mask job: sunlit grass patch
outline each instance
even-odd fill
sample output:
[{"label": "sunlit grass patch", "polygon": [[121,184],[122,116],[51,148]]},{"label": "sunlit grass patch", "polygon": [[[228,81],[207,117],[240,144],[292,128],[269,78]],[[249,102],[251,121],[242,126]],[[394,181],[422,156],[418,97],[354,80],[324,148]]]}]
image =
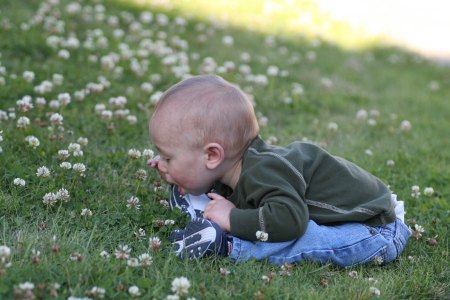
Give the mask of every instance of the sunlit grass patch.
[{"label": "sunlit grass patch", "polygon": [[[94,299],[165,298],[182,290],[181,298],[295,299],[372,298],[376,288],[385,299],[447,298],[449,294],[449,174],[448,96],[450,87],[448,69],[397,48],[370,45],[360,51],[348,51],[329,42],[325,34],[315,35],[323,22],[307,1],[289,2],[295,9],[264,14],[264,1],[215,2],[174,1],[172,8],[128,1],[9,1],[2,3],[0,18],[0,211],[0,299],[33,297],[45,299],[57,293],[61,299],[88,297]],[[239,85],[254,102],[264,140],[284,146],[295,140],[316,143],[333,154],[345,157],[379,177],[406,204],[407,220],[415,234],[399,259],[385,267],[360,266],[347,270],[311,263],[282,267],[259,262],[233,264],[226,258],[211,258],[195,261],[182,261],[175,257],[168,239],[171,230],[184,227],[187,221],[183,213],[167,209],[168,186],[145,163],[155,152],[148,135],[148,119],[162,92],[184,77],[205,73],[216,73]],[[304,11],[311,9],[309,21],[297,29],[289,20],[296,20],[297,5]],[[229,4],[232,10],[227,19],[208,19],[212,3],[220,13]],[[328,34],[346,26],[332,23]],[[350,277],[349,271],[356,271],[358,276]],[[279,30],[279,24],[285,24],[287,29]]]}]

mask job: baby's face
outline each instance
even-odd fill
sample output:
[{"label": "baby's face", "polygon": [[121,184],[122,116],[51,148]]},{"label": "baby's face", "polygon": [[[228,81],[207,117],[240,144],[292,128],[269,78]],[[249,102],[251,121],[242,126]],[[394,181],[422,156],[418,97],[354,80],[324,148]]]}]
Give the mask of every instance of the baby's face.
[{"label": "baby's face", "polygon": [[160,157],[157,168],[164,180],[171,184],[177,184],[180,188],[179,190],[181,194],[186,194],[199,195],[208,191],[214,182],[206,165],[207,155],[202,148],[193,148],[186,139],[186,135],[183,135],[182,131],[176,129],[168,123],[161,123],[161,126],[154,126],[150,131],[151,136],[154,146],[158,150]]}]

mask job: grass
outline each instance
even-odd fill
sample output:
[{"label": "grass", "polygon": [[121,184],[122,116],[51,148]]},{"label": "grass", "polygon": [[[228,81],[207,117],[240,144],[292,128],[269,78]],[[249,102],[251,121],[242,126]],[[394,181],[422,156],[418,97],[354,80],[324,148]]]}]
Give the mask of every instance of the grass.
[{"label": "grass", "polygon": [[[280,12],[267,22],[256,22],[259,2],[248,0],[248,10],[237,6],[229,17],[229,26],[223,26],[207,20],[201,9],[207,2],[174,1],[172,8],[122,1],[104,1],[104,21],[101,12],[89,13],[89,7],[100,12],[100,7],[91,1],[79,2],[84,11],[71,15],[65,10],[70,1],[64,1],[45,12],[46,19],[25,30],[21,24],[36,20],[36,14],[43,1],[20,1],[4,0],[2,4],[0,18],[0,83],[0,109],[8,115],[13,107],[17,118],[0,119],[2,135],[0,158],[0,245],[8,246],[12,254],[0,264],[0,299],[28,298],[22,283],[33,282],[32,294],[38,299],[48,299],[58,283],[59,299],[90,297],[101,298],[91,289],[98,287],[105,289],[105,299],[130,299],[130,286],[139,286],[140,299],[163,299],[172,294],[171,283],[176,277],[186,276],[191,284],[188,294],[181,297],[202,299],[253,298],[278,299],[371,299],[375,297],[368,288],[375,287],[381,291],[380,299],[450,299],[449,237],[450,207],[448,134],[450,77],[448,68],[395,47],[355,38],[359,50],[350,50],[335,32],[348,30],[344,25],[332,23],[328,36],[317,37],[308,32],[299,35],[323,16],[314,17],[310,26],[278,29],[291,12]],[[132,160],[127,157],[129,149],[152,149],[147,126],[152,110],[149,98],[157,91],[163,91],[181,79],[161,62],[167,54],[152,47],[148,58],[132,54],[141,67],[137,70],[119,49],[121,43],[128,44],[130,50],[139,50],[143,31],[132,33],[126,20],[133,16],[137,20],[141,10],[152,10],[154,19],[150,24],[141,23],[152,40],[166,40],[165,47],[176,53],[187,53],[190,74],[199,74],[206,57],[212,57],[218,66],[233,60],[236,70],[220,74],[253,95],[257,114],[268,119],[268,126],[261,129],[263,139],[275,136],[282,147],[295,140],[306,140],[320,144],[333,154],[347,158],[382,179],[406,204],[407,216],[425,228],[420,239],[411,239],[398,259],[384,267],[358,266],[351,269],[358,272],[358,278],[352,279],[348,270],[311,263],[294,265],[288,276],[279,275],[280,267],[261,262],[233,264],[226,258],[208,258],[197,261],[181,261],[173,255],[167,237],[172,229],[184,226],[187,218],[160,205],[168,196],[167,185],[158,188],[158,174],[145,166],[145,159]],[[89,138],[81,157],[70,156],[66,162],[86,164],[85,178],[75,171],[61,168],[57,152],[76,142],[79,137]],[[108,122],[95,112],[95,105],[103,103],[108,110],[115,111],[108,100],[124,95],[128,101],[123,108],[138,119],[135,125],[114,115]],[[154,261],[149,268],[131,267],[113,256],[119,245],[129,245],[131,258],[148,252]],[[288,71],[288,76],[269,77],[268,85],[259,85],[246,79],[239,69],[242,64],[250,65],[253,75],[265,74],[269,65]],[[63,37],[76,36],[82,44],[77,48],[49,47],[46,41],[51,35]],[[55,206],[44,206],[43,197],[49,192],[55,193],[65,187],[71,196],[68,202],[58,201]],[[86,90],[88,84],[101,82],[100,75],[109,81],[102,92],[92,92],[79,102],[74,97],[75,91]],[[51,81],[54,73],[63,75],[63,82],[41,96],[34,88],[46,80]],[[73,98],[68,105],[53,110],[48,104],[62,93],[69,93]],[[119,54],[120,59],[110,71],[102,66],[101,59],[112,52]],[[16,101],[30,95],[35,107],[28,111],[19,111]],[[51,124],[47,114],[53,111],[62,114],[64,131]],[[376,126],[355,118],[360,109],[377,111],[367,117],[376,121]],[[160,74],[160,82],[153,81],[154,90],[149,94],[141,90],[142,83],[151,81],[151,74]],[[174,20],[184,12],[191,14],[186,26],[174,25]],[[49,178],[36,177],[36,171],[43,165],[52,170]],[[149,237],[159,237],[162,242],[158,251],[151,251]],[[22,115],[28,117],[32,123],[24,129],[15,126]],[[169,25],[158,25],[156,19],[158,12],[169,16]],[[125,206],[132,196],[139,198],[140,210]],[[33,149],[25,139],[28,135],[37,137],[41,145]],[[140,169],[148,170],[148,179],[137,181],[135,173]],[[267,34],[276,34],[276,46],[265,46]],[[123,28],[125,36],[118,41],[113,38],[113,29]],[[36,77],[29,83],[21,77],[25,71],[33,71]],[[293,94],[292,83],[302,84],[303,95]],[[402,131],[399,126],[404,119],[412,124],[411,131]],[[58,51],[63,48],[71,52],[68,60],[58,57]],[[411,187],[419,185],[421,194],[418,198],[411,197]],[[223,36],[233,36],[233,46],[223,46]],[[107,23],[110,16],[120,17],[116,28]],[[88,49],[82,45],[93,34],[94,47]],[[47,104],[40,109],[34,100],[44,96]],[[260,278],[270,272],[277,274],[269,283]],[[251,55],[251,62],[243,62],[240,57],[244,51]],[[57,20],[64,20],[64,32],[57,32]],[[326,128],[332,121],[340,127],[332,133]],[[99,46],[100,35],[108,38],[108,46]],[[15,178],[25,179],[25,186],[14,185]],[[433,196],[423,195],[426,187],[434,188]],[[317,14],[307,1],[297,1],[302,5]],[[81,216],[84,208],[92,210],[92,216]],[[174,220],[175,225],[162,225],[161,220]],[[187,41],[188,49],[177,43],[179,39]],[[433,246],[425,238],[435,238],[438,244]],[[138,236],[139,227],[146,231],[146,237]],[[100,256],[103,249],[111,255],[108,259]],[[324,77],[333,83],[324,89]],[[232,272],[221,276],[221,267]],[[204,24],[205,29],[199,33],[197,24]],[[199,42],[198,35],[204,35],[206,42]],[[91,54],[98,58],[97,62],[90,62]],[[317,59],[307,59],[313,51]],[[395,164],[388,167],[387,160],[393,160]],[[257,24],[250,31],[248,23]]]}]

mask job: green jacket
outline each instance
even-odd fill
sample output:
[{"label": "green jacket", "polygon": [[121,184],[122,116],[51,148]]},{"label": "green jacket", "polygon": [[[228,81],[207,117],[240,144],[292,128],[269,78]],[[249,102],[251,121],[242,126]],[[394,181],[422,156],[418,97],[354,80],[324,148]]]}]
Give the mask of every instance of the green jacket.
[{"label": "green jacket", "polygon": [[214,189],[236,205],[230,215],[231,235],[247,240],[256,240],[256,231],[268,232],[268,242],[282,242],[299,238],[305,233],[309,218],[320,224],[334,225],[344,222],[360,222],[373,227],[394,222],[396,218],[390,192],[386,185],[376,177],[352,163],[339,157],[333,156],[318,146],[309,143],[295,142],[284,148],[268,145],[258,136],[245,153],[242,162],[242,171],[235,190],[219,182],[214,183]]}]

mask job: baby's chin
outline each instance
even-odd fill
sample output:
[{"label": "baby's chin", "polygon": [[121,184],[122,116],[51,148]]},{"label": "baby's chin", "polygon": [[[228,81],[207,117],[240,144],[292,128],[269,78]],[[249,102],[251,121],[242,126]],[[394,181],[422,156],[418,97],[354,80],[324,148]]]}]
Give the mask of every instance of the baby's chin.
[{"label": "baby's chin", "polygon": [[195,196],[199,196],[205,193],[206,192],[196,191],[189,192],[185,190],[179,186],[178,187],[178,191],[180,195],[185,196],[187,194],[189,194]]}]

